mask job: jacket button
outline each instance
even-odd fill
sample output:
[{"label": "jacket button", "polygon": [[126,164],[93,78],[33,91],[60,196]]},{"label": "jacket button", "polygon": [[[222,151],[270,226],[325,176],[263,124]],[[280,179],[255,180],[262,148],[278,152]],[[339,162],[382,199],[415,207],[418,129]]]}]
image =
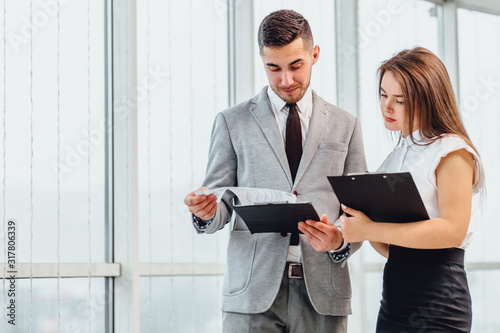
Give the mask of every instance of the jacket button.
[{"label": "jacket button", "polygon": [[295,195],[298,195],[297,191],[293,191],[294,196]]},{"label": "jacket button", "polygon": [[286,232],[282,232],[280,233],[282,237],[287,237],[287,233]]}]

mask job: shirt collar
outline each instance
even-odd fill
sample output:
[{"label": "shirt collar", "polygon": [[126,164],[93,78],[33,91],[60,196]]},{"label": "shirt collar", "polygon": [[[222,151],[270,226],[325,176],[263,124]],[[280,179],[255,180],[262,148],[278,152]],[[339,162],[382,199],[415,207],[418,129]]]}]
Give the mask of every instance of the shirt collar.
[{"label": "shirt collar", "polygon": [[[300,100],[296,103],[301,114],[303,110],[311,109],[313,108],[308,108],[308,106],[312,106],[312,90],[310,86],[309,86],[301,100]],[[276,110],[282,111],[286,104],[286,102],[281,99],[272,89],[270,86],[268,86],[267,93],[271,102]]]},{"label": "shirt collar", "polygon": [[[412,133],[412,135],[408,135],[407,137],[402,137],[401,139],[403,144],[409,147],[413,147],[415,148],[420,147],[424,147],[425,148],[428,141],[426,138],[422,137],[421,132],[420,134],[419,128]],[[413,141],[412,139],[413,136]]]}]

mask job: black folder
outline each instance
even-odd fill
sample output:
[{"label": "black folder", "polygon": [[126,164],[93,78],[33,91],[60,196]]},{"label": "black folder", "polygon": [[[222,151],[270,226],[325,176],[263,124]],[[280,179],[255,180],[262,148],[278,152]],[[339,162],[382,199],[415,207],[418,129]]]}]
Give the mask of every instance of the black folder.
[{"label": "black folder", "polygon": [[301,233],[298,229],[298,222],[307,220],[308,219],[319,220],[319,217],[311,202],[303,202],[301,203],[262,203],[250,205],[235,205],[234,209],[246,224],[251,233],[279,232],[280,233]]},{"label": "black folder", "polygon": [[328,179],[340,203],[356,210],[362,211],[366,215],[372,220],[376,222],[395,222],[399,223],[419,221],[429,219],[427,212],[411,175],[408,171],[398,173],[380,173],[354,174],[343,176],[329,176]]}]

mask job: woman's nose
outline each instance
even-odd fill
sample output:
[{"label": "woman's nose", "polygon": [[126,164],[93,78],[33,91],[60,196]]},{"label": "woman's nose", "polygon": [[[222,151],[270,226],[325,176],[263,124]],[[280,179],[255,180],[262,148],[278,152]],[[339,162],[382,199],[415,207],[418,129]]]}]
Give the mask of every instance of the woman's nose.
[{"label": "woman's nose", "polygon": [[388,99],[383,104],[383,108],[384,112],[390,113],[394,112],[393,111],[392,105]]}]

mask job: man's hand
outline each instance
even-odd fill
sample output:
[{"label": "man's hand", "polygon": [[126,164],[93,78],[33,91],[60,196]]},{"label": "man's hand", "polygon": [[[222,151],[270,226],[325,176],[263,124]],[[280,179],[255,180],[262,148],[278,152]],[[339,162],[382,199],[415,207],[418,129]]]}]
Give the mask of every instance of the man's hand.
[{"label": "man's hand", "polygon": [[184,202],[187,205],[190,212],[199,218],[203,220],[207,220],[214,216],[216,212],[217,208],[217,197],[212,193],[205,195],[206,194],[197,195],[193,192],[208,190],[208,188],[202,187],[190,193],[185,197]]},{"label": "man's hand", "polygon": [[308,220],[304,222],[299,222],[298,228],[307,238],[309,242],[316,251],[321,252],[329,251],[338,249],[342,246],[343,242],[343,238],[341,233],[336,226],[329,222],[326,214],[323,214],[320,219],[320,221]]}]

